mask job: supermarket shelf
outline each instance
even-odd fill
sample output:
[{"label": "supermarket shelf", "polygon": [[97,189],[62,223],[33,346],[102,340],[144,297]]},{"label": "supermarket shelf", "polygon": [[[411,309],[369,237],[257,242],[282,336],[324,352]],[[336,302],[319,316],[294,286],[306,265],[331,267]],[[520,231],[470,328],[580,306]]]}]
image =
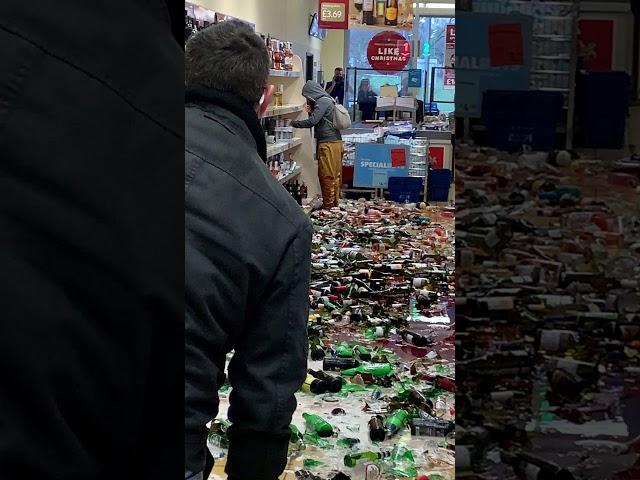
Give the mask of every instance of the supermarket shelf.
[{"label": "supermarket shelf", "polygon": [[278,70],[271,69],[270,72],[270,76],[275,77],[297,78],[301,76],[301,72],[300,71],[296,71]]},{"label": "supermarket shelf", "polygon": [[535,34],[534,33],[533,38],[542,39],[546,39],[559,42],[571,42],[573,38],[569,35],[565,35],[545,34]]},{"label": "supermarket shelf", "polygon": [[569,71],[557,70],[533,70],[529,71],[532,73],[545,74],[567,75],[571,74],[570,73]]},{"label": "supermarket shelf", "polygon": [[301,138],[295,138],[287,142],[281,142],[271,145],[267,145],[267,157],[272,157],[274,156],[292,149],[302,144],[303,142]]},{"label": "supermarket shelf", "polygon": [[534,90],[546,91],[553,92],[569,92],[570,90],[569,88],[551,87],[538,87],[536,88],[531,88]]},{"label": "supermarket shelf", "polygon": [[533,55],[532,57],[533,59],[552,60],[560,60],[569,61],[571,60],[570,56],[562,55]]},{"label": "supermarket shelf", "polygon": [[284,184],[300,176],[301,172],[301,168],[296,168],[295,170],[279,180],[279,183]]},{"label": "supermarket shelf", "polygon": [[283,105],[279,107],[271,106],[268,107],[265,114],[265,117],[271,117],[290,114],[295,113],[302,112],[304,108],[304,105],[286,104],[288,105]]}]

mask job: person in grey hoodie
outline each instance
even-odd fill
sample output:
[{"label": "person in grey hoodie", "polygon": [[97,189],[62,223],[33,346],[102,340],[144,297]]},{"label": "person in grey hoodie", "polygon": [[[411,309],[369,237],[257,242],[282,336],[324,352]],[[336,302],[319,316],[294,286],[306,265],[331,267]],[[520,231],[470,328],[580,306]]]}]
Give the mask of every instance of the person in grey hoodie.
[{"label": "person in grey hoodie", "polygon": [[290,122],[294,128],[315,128],[315,136],[317,144],[318,173],[323,199],[323,208],[330,208],[338,206],[340,194],[342,167],[342,160],[344,152],[344,146],[340,132],[333,124],[333,118],[335,106],[335,102],[318,83],[309,80],[303,88],[302,93],[307,100],[307,109],[310,117],[306,120]]}]

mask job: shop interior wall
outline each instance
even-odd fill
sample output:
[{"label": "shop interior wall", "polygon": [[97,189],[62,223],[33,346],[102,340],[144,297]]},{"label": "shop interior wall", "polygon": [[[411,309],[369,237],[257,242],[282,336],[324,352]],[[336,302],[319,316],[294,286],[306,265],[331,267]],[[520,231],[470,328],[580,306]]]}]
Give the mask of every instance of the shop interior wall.
[{"label": "shop interior wall", "polygon": [[325,81],[327,82],[331,80],[335,68],[340,67],[347,68],[344,64],[345,44],[345,32],[342,30],[328,30],[327,36],[323,42],[321,58],[321,66],[324,73]]},{"label": "shop interior wall", "polygon": [[281,40],[293,42],[294,52],[300,56],[305,64],[306,53],[313,53],[316,66],[316,70],[319,65],[322,48],[322,41],[309,35],[310,16],[317,11],[318,4],[317,0],[188,0],[194,4],[235,17],[243,19],[256,25],[256,30],[260,33],[269,34]]}]

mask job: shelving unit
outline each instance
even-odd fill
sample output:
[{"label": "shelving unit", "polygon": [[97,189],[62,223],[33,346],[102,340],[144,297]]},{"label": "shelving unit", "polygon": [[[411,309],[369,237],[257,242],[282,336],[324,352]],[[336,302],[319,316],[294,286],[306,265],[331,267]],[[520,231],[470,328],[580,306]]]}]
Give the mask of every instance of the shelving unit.
[{"label": "shelving unit", "polygon": [[[270,71],[270,75],[271,77],[275,77],[296,78],[301,77],[301,71],[296,71],[295,69],[291,71],[283,70],[277,70],[271,69]],[[294,64],[294,69],[295,67],[295,62]]]},{"label": "shelving unit", "polygon": [[295,138],[291,140],[284,142],[279,142],[275,144],[267,146],[267,157],[272,157],[281,153],[283,153],[301,145],[302,145],[303,141],[301,138]]},{"label": "shelving unit", "polygon": [[[294,172],[279,181],[283,183],[298,178],[307,185],[309,198],[313,200],[320,195],[320,188],[317,176],[317,165],[315,159],[315,143],[310,129],[296,129],[294,134],[295,138],[291,141],[268,145],[267,155],[272,156],[295,149],[293,156],[299,167],[299,171]],[[300,56],[294,54],[292,71],[270,70],[269,83],[276,86],[283,85],[283,91],[282,106],[278,107],[272,105],[267,108],[266,117],[285,117],[294,120],[302,120],[307,118],[304,108],[306,101],[302,94],[305,81],[303,73],[303,63]]]},{"label": "shelving unit", "polygon": [[301,169],[297,167],[294,171],[285,176],[278,180],[282,184],[284,184],[299,177],[301,173]]},{"label": "shelving unit", "polygon": [[558,131],[565,133],[565,144],[567,149],[571,149],[573,145],[575,98],[575,86],[577,62],[577,48],[578,20],[580,8],[580,0],[549,1],[531,0],[473,0],[473,11],[480,13],[509,14],[519,14],[533,17],[532,63],[530,73],[530,89],[563,93],[565,101],[566,121]]},{"label": "shelving unit", "polygon": [[288,115],[289,114],[302,112],[304,109],[304,104],[296,105],[295,103],[290,105],[283,105],[279,107],[272,106],[268,107],[268,108],[265,114],[265,118],[272,117]]}]

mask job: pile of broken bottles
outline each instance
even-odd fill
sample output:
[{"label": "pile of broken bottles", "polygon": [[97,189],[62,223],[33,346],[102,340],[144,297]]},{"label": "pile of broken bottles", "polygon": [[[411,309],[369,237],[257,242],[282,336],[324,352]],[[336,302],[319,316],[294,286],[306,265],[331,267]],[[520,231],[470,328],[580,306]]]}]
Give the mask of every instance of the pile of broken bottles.
[{"label": "pile of broken bottles", "polygon": [[456,294],[457,331],[456,346],[458,372],[456,456],[458,476],[487,479],[614,479],[640,478],[632,436],[638,432],[640,369],[640,298],[638,291],[640,272],[640,218],[633,176],[614,163],[537,152],[514,154],[463,145],[457,149],[456,164],[457,211],[456,216],[458,288]]},{"label": "pile of broken bottles", "polygon": [[291,455],[300,457],[303,466],[296,474],[297,478],[322,479],[366,478],[377,479],[409,478],[452,479],[454,474],[454,397],[453,332],[450,319],[453,308],[454,276],[453,211],[448,208],[430,208],[425,205],[401,205],[388,202],[344,202],[339,209],[317,212],[312,215],[315,231],[312,256],[311,309],[309,326],[310,348],[310,371],[298,402],[305,409],[303,429],[292,425]]}]

